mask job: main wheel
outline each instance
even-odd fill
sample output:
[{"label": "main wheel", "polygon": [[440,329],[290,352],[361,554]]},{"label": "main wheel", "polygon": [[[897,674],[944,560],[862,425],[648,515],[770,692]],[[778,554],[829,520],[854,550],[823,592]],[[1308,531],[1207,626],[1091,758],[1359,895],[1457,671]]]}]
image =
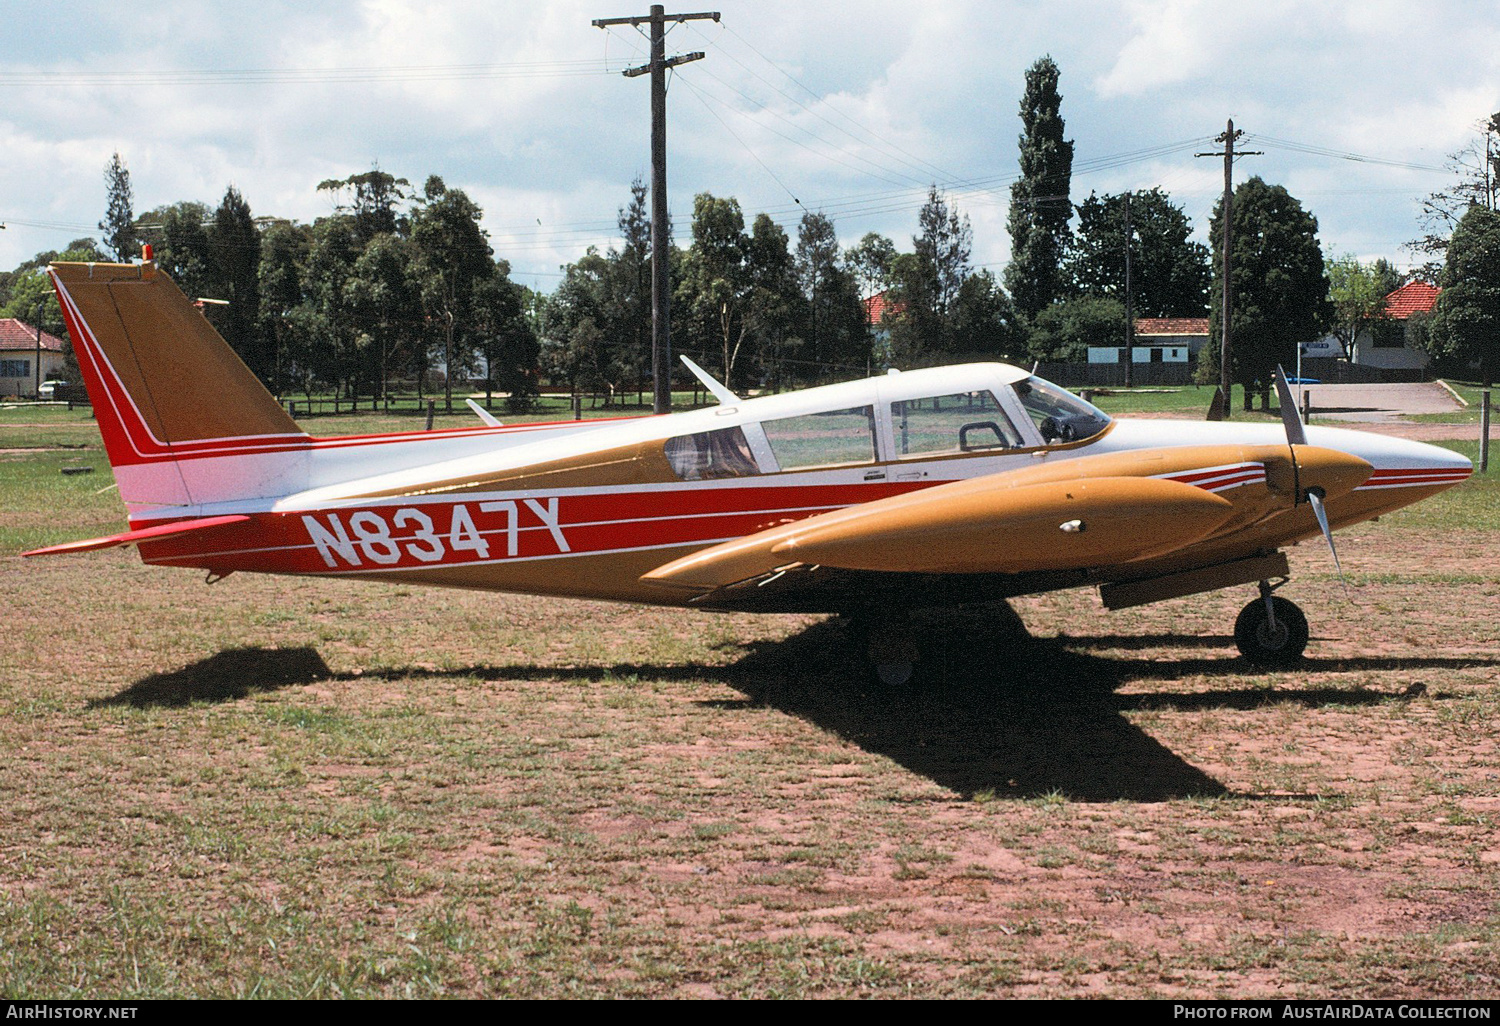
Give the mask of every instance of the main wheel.
[{"label": "main wheel", "polygon": [[856,647],[863,648],[870,677],[870,683],[882,688],[897,687],[909,683],[913,677],[920,654],[906,609],[875,609],[851,618],[851,639]]},{"label": "main wheel", "polygon": [[1238,616],[1235,627],[1235,640],[1241,654],[1254,665],[1282,667],[1293,665],[1301,659],[1309,639],[1309,628],[1305,614],[1296,604],[1286,599],[1272,596],[1271,600],[1275,610],[1275,625],[1271,623],[1264,599],[1258,598],[1247,604]]}]

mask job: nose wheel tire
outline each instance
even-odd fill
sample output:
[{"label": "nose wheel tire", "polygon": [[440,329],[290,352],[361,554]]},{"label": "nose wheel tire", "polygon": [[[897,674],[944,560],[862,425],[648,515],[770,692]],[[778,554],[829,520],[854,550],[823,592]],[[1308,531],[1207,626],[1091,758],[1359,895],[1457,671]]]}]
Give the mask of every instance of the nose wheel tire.
[{"label": "nose wheel tire", "polygon": [[1281,667],[1294,665],[1301,660],[1309,639],[1309,627],[1305,614],[1296,604],[1286,599],[1272,596],[1270,601],[1274,609],[1274,622],[1265,599],[1258,598],[1247,604],[1238,616],[1235,626],[1236,645],[1246,660],[1258,666]]}]

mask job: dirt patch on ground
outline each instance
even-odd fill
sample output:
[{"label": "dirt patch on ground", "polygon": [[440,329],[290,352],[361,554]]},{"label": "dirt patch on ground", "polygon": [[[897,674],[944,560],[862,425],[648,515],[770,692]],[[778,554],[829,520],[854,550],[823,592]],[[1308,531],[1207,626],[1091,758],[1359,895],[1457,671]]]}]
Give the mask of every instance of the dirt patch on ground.
[{"label": "dirt patch on ground", "polygon": [[1228,631],[1250,588],[1104,615],[1090,593],[1057,593],[1016,602],[1032,637],[1019,640],[991,606],[927,616],[922,676],[906,689],[872,688],[846,648],[843,625],[817,617],[740,618],[539,599],[236,577],[213,587],[115,555],[34,565],[0,560],[0,581],[22,628],[9,642],[0,694],[0,786],[10,797],[0,815],[0,979],[4,992],[158,994],[548,995],[1473,996],[1499,987],[1500,628],[1489,614],[1500,594],[1491,535],[1435,534],[1396,518],[1340,535],[1352,602],[1315,546],[1295,550],[1293,595],[1314,623],[1308,663],[1292,672],[1254,672],[1234,657]]}]

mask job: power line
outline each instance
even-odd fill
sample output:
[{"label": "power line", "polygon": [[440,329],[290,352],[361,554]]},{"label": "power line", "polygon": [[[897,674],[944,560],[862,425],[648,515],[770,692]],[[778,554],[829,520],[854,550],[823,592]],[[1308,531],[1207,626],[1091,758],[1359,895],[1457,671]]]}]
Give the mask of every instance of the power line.
[{"label": "power line", "polygon": [[1260,144],[1310,155],[1324,156],[1347,161],[1412,170],[1446,173],[1452,174],[1451,168],[1433,165],[1344,151],[1257,134],[1252,134],[1244,137]]},{"label": "power line", "polygon": [[427,81],[586,76],[612,74],[619,70],[604,60],[575,60],[476,64],[229,69],[202,69],[119,71],[0,71],[0,87],[79,85],[222,85],[267,84],[362,83],[385,81]]}]

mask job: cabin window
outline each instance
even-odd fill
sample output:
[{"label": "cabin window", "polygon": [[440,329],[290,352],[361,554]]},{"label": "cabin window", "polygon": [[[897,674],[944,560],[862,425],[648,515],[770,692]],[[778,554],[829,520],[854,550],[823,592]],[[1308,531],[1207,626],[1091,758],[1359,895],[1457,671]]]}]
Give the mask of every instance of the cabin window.
[{"label": "cabin window", "polygon": [[731,478],[756,475],[760,473],[743,430],[739,426],[671,438],[665,444],[665,455],[674,473],[684,481]]},{"label": "cabin window", "polygon": [[876,457],[873,405],[765,421],[761,426],[781,470],[849,464],[872,463]]},{"label": "cabin window", "polygon": [[983,450],[1014,448],[1024,445],[1023,440],[990,391],[976,391],[900,401],[890,405],[897,457],[950,455]]},{"label": "cabin window", "polygon": [[1074,442],[1090,438],[1104,430],[1110,422],[1108,415],[1061,388],[1043,379],[1033,376],[1012,385],[1046,444]]}]

